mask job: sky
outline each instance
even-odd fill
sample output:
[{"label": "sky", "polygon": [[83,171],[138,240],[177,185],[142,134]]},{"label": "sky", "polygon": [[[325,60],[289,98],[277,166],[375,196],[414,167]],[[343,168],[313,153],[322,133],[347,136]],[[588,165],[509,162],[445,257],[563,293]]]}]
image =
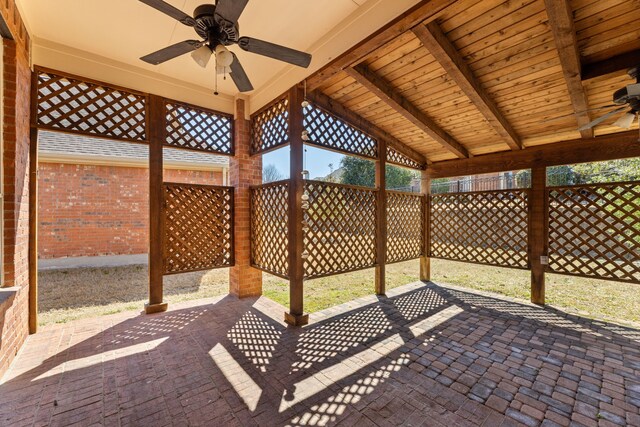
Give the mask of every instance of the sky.
[{"label": "sky", "polygon": [[[304,168],[310,172],[310,179],[314,179],[328,175],[331,171],[328,164],[333,164],[333,170],[339,169],[341,160],[345,156],[341,154],[307,145],[305,145],[305,151],[306,149]],[[290,147],[286,146],[263,155],[263,168],[272,163],[282,174],[285,179],[289,178],[289,155]]]}]

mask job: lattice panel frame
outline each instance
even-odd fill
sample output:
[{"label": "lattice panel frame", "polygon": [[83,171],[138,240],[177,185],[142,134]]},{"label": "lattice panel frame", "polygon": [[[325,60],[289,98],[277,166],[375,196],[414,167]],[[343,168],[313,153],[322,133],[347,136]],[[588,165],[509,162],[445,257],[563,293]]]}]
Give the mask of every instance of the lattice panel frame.
[{"label": "lattice panel frame", "polygon": [[308,256],[304,261],[305,278],[310,279],[353,271],[374,266],[376,262],[376,201],[377,191],[373,189],[316,181],[305,181],[305,190],[309,196],[309,208],[304,213],[304,248]]},{"label": "lattice panel frame", "polygon": [[308,133],[309,139],[308,143],[314,145],[364,157],[377,159],[378,153],[378,145],[377,140],[363,131],[347,123],[321,108],[310,103],[304,110],[304,128]]},{"label": "lattice panel frame", "polygon": [[424,164],[413,159],[409,157],[397,150],[392,147],[387,146],[386,160],[387,162],[393,164],[418,170],[424,170]]},{"label": "lattice panel frame", "polygon": [[234,155],[233,119],[231,115],[173,101],[165,101],[166,138],[165,145],[171,147],[208,152],[225,155]]},{"label": "lattice panel frame", "polygon": [[640,283],[640,181],[619,183],[582,185],[562,187],[551,187],[547,189],[549,271],[557,273],[636,283]]},{"label": "lattice panel frame", "polygon": [[284,278],[288,278],[289,272],[288,226],[288,217],[289,213],[288,196],[289,186],[288,181],[280,181],[251,188],[251,266]]},{"label": "lattice panel frame", "polygon": [[528,242],[530,214],[529,209],[530,189],[439,194],[430,196],[430,257],[524,269],[529,268]]},{"label": "lattice panel frame", "polygon": [[290,143],[290,101],[287,95],[277,100],[268,106],[254,114],[251,118],[251,153],[256,154],[272,150]]},{"label": "lattice panel frame", "polygon": [[36,90],[35,125],[43,129],[60,130],[108,138],[140,142],[146,142],[148,137],[146,128],[147,106],[147,98],[145,94],[71,76],[64,75],[41,69],[36,69]]},{"label": "lattice panel frame", "polygon": [[425,234],[424,223],[425,196],[411,193],[392,191],[387,191],[387,244],[386,263],[393,263],[418,258],[424,254],[424,238]]},{"label": "lattice panel frame", "polygon": [[231,266],[234,265],[234,187],[170,183],[163,183],[164,202],[163,215],[163,266],[165,274],[172,274]]}]

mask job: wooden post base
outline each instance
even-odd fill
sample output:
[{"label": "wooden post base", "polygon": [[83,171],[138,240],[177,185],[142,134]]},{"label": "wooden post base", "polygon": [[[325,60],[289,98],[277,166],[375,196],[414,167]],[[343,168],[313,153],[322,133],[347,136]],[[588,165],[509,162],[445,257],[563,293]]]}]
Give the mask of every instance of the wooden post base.
[{"label": "wooden post base", "polygon": [[307,314],[296,315],[288,312],[285,312],[285,314],[284,319],[286,323],[292,326],[303,326],[307,324],[308,324],[309,319],[309,315]]},{"label": "wooden post base", "polygon": [[168,303],[164,302],[163,303],[153,304],[145,303],[145,308],[144,306],[145,312],[146,314],[150,314],[162,312],[166,311],[168,308]]}]

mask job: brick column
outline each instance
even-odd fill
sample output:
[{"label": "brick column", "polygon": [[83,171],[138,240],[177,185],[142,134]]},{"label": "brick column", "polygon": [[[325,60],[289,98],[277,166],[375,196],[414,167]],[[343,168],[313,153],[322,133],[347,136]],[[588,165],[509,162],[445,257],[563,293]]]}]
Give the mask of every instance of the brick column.
[{"label": "brick column", "polygon": [[250,157],[250,121],[245,119],[245,101],[239,98],[236,102],[236,112],[234,126],[235,148],[235,156],[230,158],[229,169],[229,185],[235,187],[235,266],[230,269],[229,280],[230,293],[239,297],[257,296],[262,294],[262,272],[250,266],[250,186],[262,184],[262,159],[260,155]]}]

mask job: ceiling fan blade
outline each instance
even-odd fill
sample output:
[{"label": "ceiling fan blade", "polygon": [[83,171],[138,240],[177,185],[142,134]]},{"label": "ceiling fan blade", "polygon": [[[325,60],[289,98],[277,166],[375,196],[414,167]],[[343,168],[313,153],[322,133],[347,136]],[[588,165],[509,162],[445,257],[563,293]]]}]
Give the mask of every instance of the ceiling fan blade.
[{"label": "ceiling fan blade", "polygon": [[597,111],[620,106],[618,105],[620,104],[609,104],[611,105],[607,105],[588,109],[560,116],[552,117],[541,121],[540,123],[545,123],[552,122],[570,117],[574,117],[577,113],[578,114],[586,112]]},{"label": "ceiling fan blade", "polygon": [[258,54],[286,62],[302,67],[307,68],[310,63],[312,58],[310,54],[289,48],[261,40],[248,37],[241,37],[238,41],[238,45],[244,50],[249,52]]},{"label": "ceiling fan blade", "polygon": [[618,108],[609,112],[606,114],[579,128],[577,129],[580,131],[589,129],[597,125],[619,112],[627,108],[628,107],[625,106]]},{"label": "ceiling fan blade", "polygon": [[236,55],[232,53],[233,57],[233,61],[230,67],[231,69],[231,77],[240,92],[246,92],[250,91],[254,89],[240,62]]},{"label": "ceiling fan blade", "polygon": [[615,123],[614,121],[614,126],[621,127],[619,128],[629,129],[633,123],[636,117],[636,115],[632,110],[621,116]]},{"label": "ceiling fan blade", "polygon": [[161,0],[138,0],[141,2],[167,15],[188,26],[194,26],[196,23],[194,19],[180,10],[169,4]]},{"label": "ceiling fan blade", "polygon": [[[218,0],[216,4],[216,11],[215,13],[217,18],[221,18],[230,23],[235,24],[238,20],[240,16],[245,8],[249,0]],[[219,19],[217,23],[221,23]]]},{"label": "ceiling fan blade", "polygon": [[155,52],[140,58],[142,60],[152,65],[157,65],[177,57],[195,50],[203,46],[205,42],[194,40],[187,40],[175,44]]}]

